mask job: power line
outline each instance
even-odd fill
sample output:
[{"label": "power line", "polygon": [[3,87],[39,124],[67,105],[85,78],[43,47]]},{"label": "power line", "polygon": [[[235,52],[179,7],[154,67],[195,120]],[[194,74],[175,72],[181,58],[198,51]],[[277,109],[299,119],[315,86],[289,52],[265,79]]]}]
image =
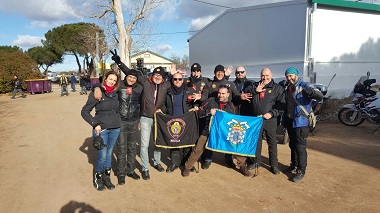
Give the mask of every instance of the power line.
[{"label": "power line", "polygon": [[163,35],[176,34],[189,33],[193,33],[198,31],[186,31],[184,32],[171,32],[155,33],[150,33],[144,34],[136,33],[132,33],[129,35]]},{"label": "power line", "polygon": [[197,0],[194,0],[194,1],[206,4],[219,7],[231,9],[232,7],[225,6],[221,5],[215,4],[210,3]]}]

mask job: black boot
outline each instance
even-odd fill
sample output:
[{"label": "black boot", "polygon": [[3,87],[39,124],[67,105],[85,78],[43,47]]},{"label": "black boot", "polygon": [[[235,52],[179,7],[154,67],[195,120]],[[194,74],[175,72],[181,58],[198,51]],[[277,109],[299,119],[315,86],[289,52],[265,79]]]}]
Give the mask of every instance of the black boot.
[{"label": "black boot", "polygon": [[110,180],[111,169],[105,169],[104,172],[104,176],[103,181],[104,185],[108,188],[106,189],[113,190],[115,187],[116,186],[112,184],[111,179]]},{"label": "black boot", "polygon": [[97,190],[102,191],[106,189],[104,185],[103,186],[102,173],[100,172],[95,172],[93,183],[94,186]]}]

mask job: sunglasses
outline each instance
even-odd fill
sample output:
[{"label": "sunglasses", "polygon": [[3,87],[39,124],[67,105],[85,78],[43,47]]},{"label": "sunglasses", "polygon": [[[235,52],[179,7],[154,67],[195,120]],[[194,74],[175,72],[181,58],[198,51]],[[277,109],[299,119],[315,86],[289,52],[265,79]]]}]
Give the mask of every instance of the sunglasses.
[{"label": "sunglasses", "polygon": [[182,81],[184,79],[182,78],[173,78],[174,81]]},{"label": "sunglasses", "polygon": [[246,71],[236,71],[236,74],[242,74]]},{"label": "sunglasses", "polygon": [[192,72],[201,72],[201,70],[192,70]]}]

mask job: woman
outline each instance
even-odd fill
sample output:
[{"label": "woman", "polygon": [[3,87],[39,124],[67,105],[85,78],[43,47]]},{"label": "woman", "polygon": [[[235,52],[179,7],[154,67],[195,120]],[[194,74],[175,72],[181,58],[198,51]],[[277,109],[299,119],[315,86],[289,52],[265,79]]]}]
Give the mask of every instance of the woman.
[{"label": "woman", "polygon": [[[111,168],[112,152],[120,131],[120,124],[121,122],[118,110],[119,106],[118,96],[116,92],[119,85],[119,78],[116,72],[110,70],[106,75],[101,85],[102,95],[102,99],[99,101],[95,100],[92,92],[89,96],[87,102],[82,109],[81,114],[84,120],[88,122],[93,128],[93,137],[100,136],[106,146],[102,149],[98,150],[98,156],[95,168],[94,183],[95,188],[100,191],[105,190],[105,187],[111,190],[115,188],[110,179]],[[95,107],[95,117],[90,114],[93,109]]]}]

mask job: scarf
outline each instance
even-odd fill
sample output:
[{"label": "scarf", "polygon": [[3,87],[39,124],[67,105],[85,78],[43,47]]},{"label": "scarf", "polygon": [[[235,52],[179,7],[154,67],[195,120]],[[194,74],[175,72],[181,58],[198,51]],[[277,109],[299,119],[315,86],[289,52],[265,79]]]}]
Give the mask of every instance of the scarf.
[{"label": "scarf", "polygon": [[172,86],[172,90],[174,94],[175,95],[182,94],[184,89],[183,84],[182,86],[178,88],[173,85]]},{"label": "scarf", "polygon": [[105,84],[107,83],[103,83],[103,85],[107,94],[112,94],[114,92],[115,86],[109,86]]}]

